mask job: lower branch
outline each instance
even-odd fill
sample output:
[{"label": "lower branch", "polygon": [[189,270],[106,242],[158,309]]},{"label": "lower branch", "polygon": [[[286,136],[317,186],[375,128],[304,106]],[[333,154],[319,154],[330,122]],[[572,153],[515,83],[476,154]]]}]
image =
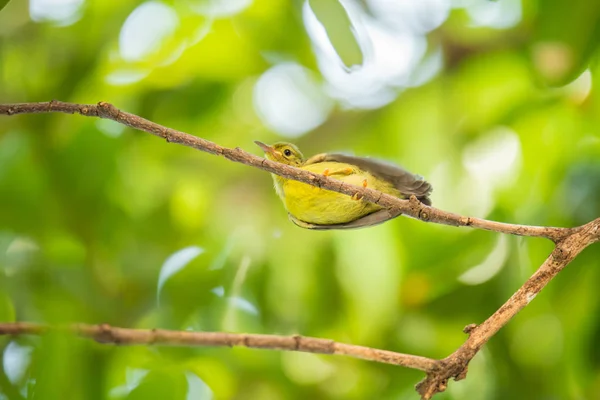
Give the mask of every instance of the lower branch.
[{"label": "lower branch", "polygon": [[47,325],[21,322],[9,323],[0,323],[0,335],[18,335],[29,334],[40,335],[52,330],[61,330],[101,342],[122,345],[202,346],[215,347],[228,347],[239,346],[249,348],[294,351],[345,356],[421,370],[427,373],[427,377],[416,386],[423,400],[427,400],[437,393],[444,391],[450,379],[460,380],[466,377],[468,364],[488,340],[493,336],[512,318],[535,298],[548,283],[582,251],[591,244],[600,241],[600,218],[573,230],[568,237],[558,243],[550,255],[542,265],[507,302],[479,326],[469,325],[464,329],[469,336],[465,343],[449,356],[441,360],[336,342],[332,340],[295,335],[289,336],[211,332],[169,331],[157,329],[147,330],[112,327],[106,324],[98,325],[76,324],[65,327],[51,327]]},{"label": "lower branch", "polygon": [[59,330],[75,334],[82,337],[93,339],[100,343],[107,343],[121,345],[140,345],[230,347],[238,346],[248,348],[295,351],[324,354],[340,355],[420,370],[426,372],[434,370],[436,366],[437,360],[424,357],[354,345],[336,342],[332,340],[302,336],[298,335],[288,336],[215,332],[201,332],[177,331],[156,329],[148,330],[113,327],[107,324],[95,325],[75,324],[64,327],[52,327],[48,325],[20,322],[13,323],[0,323],[0,335],[41,335],[53,330]]}]

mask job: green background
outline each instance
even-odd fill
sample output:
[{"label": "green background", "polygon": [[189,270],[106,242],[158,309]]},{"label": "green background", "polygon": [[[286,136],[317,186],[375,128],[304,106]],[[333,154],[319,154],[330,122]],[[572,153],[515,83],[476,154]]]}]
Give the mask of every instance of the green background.
[{"label": "green background", "polygon": [[[438,358],[451,354],[466,338],[462,327],[485,320],[536,270],[552,249],[550,241],[428,224],[402,217],[376,227],[353,231],[312,232],[289,223],[268,174],[97,119],[55,114],[0,117],[0,320],[50,323],[85,322],[136,328],[159,328],[304,335]],[[102,100],[166,126],[260,155],[253,141],[293,140],[307,155],[340,149],[391,160],[425,176],[433,185],[432,204],[448,211],[522,224],[576,226],[600,216],[600,65],[596,62],[600,31],[600,5],[591,1],[511,1],[521,13],[511,26],[496,28],[475,23],[467,7],[495,7],[506,0],[457,2],[441,26],[426,34],[427,55],[442,54],[439,71],[418,84],[394,85],[386,105],[367,108],[354,106],[329,93],[315,46],[305,27],[304,2],[283,0],[234,1],[241,7],[213,16],[192,7],[226,6],[219,1],[163,1],[161,18],[176,21],[173,28],[142,56],[123,57],[122,27],[142,1],[82,1],[65,17],[33,13],[33,1],[12,0],[0,12],[0,102],[61,101],[95,103]],[[1,338],[0,399],[417,399],[413,387],[424,375],[417,371],[341,357],[244,349],[117,347],[55,334],[42,337]],[[600,297],[600,245],[587,249],[474,358],[466,380],[451,383],[439,399],[600,399]],[[265,73],[284,63],[294,63],[309,83],[292,81],[323,114],[321,122],[292,134],[279,130],[262,114],[256,89]],[[343,63],[353,71],[370,62],[339,2],[310,1]],[[161,30],[149,19],[147,35]],[[368,13],[369,1],[354,3]]]}]

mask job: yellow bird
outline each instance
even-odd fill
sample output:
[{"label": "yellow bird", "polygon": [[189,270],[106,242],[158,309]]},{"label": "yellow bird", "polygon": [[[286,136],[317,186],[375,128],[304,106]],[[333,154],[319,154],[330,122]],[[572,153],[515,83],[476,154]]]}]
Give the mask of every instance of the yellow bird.
[{"label": "yellow bird", "polygon": [[[294,144],[282,142],[276,143],[270,146],[256,140],[255,143],[264,150],[267,159],[296,167],[333,178],[355,186],[368,187],[404,199],[414,195],[424,204],[431,205],[429,195],[432,190],[431,185],[420,176],[411,173],[397,166],[378,160],[339,154],[318,154],[306,160],[300,151]],[[272,174],[276,192],[282,200],[292,222],[301,227],[311,229],[350,229],[376,225],[398,216],[378,205],[350,196],[320,188]]]}]

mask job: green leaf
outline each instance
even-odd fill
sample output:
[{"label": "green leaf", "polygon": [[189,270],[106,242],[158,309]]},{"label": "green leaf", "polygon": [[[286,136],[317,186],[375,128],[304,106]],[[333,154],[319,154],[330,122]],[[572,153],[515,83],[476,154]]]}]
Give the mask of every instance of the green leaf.
[{"label": "green leaf", "polygon": [[331,42],[337,53],[344,64],[348,68],[356,65],[360,66],[363,62],[363,55],[354,33],[354,29],[346,10],[338,0],[310,0],[309,3],[315,15],[324,27]]},{"label": "green leaf", "polygon": [[178,251],[170,256],[165,262],[161,268],[157,288],[157,300],[160,304],[160,292],[166,281],[172,276],[187,266],[191,261],[204,252],[202,248],[195,246],[190,246]]},{"label": "green leaf", "polygon": [[8,4],[10,0],[0,0],[0,11]]},{"label": "green leaf", "polygon": [[536,39],[533,46],[533,62],[542,80],[546,83],[552,85],[564,85],[579,76],[588,66],[592,57],[596,52],[600,44],[600,1],[575,0],[567,2],[560,0],[548,0],[539,3],[540,8],[535,33]]}]

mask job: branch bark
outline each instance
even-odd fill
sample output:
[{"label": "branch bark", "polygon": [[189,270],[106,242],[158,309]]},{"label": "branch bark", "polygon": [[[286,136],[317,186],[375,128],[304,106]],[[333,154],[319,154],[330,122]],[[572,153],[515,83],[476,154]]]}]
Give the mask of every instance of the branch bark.
[{"label": "branch bark", "polygon": [[426,378],[417,385],[417,390],[421,395],[422,399],[430,399],[434,394],[444,391],[450,378],[458,380],[466,377],[468,364],[482,347],[488,341],[511,319],[534,299],[549,282],[580,253],[591,244],[600,241],[600,217],[589,223],[574,229],[572,234],[556,244],[554,250],[535,273],[490,317],[478,326],[473,324],[465,327],[465,331],[469,336],[465,343],[449,356],[439,361],[438,369],[427,374]]},{"label": "branch bark", "polygon": [[108,103],[101,102],[96,105],[78,104],[53,101],[38,103],[0,104],[0,115],[9,115],[58,112],[110,119],[135,129],[147,132],[171,142],[180,144],[295,180],[348,195],[358,195],[369,201],[387,208],[393,213],[408,215],[423,221],[454,226],[465,226],[508,234],[548,238],[556,244],[549,257],[512,297],[481,325],[471,324],[464,329],[469,336],[465,343],[449,356],[440,360],[335,342],[330,340],[297,336],[287,336],[155,330],[137,330],[111,327],[107,325],[89,325],[79,324],[61,328],[54,328],[44,325],[18,322],[0,324],[0,335],[42,334],[51,329],[61,329],[105,343],[124,344],[147,344],[199,346],[240,346],[252,348],[299,351],[342,355],[417,369],[426,372],[426,378],[416,386],[422,399],[429,399],[434,395],[445,390],[449,379],[462,380],[466,375],[469,362],[487,341],[534,298],[548,283],[582,251],[591,244],[600,241],[600,218],[576,228],[545,227],[511,224],[458,215],[425,205],[414,198],[404,200],[370,189],[346,184],[334,179],[268,160],[246,152],[239,148],[226,148],[204,139],[162,126],[138,116],[120,110]]},{"label": "branch bark", "polygon": [[321,354],[340,355],[382,363],[416,369],[426,372],[434,370],[436,366],[436,360],[424,357],[342,343],[327,339],[308,337],[298,335],[290,336],[212,332],[197,332],[154,329],[150,330],[113,327],[107,324],[96,325],[80,324],[58,327],[40,324],[20,322],[13,323],[0,323],[0,335],[42,335],[54,330],[70,333],[85,338],[89,338],[101,343],[120,345],[148,345],[171,346],[208,347],[243,347],[255,349],[262,349],[296,351]]},{"label": "branch bark", "polygon": [[348,195],[358,195],[368,201],[379,205],[397,214],[404,214],[428,222],[454,226],[463,226],[522,236],[544,237],[556,242],[569,235],[571,230],[567,228],[533,226],[503,223],[472,217],[466,217],[425,205],[416,200],[405,200],[371,189],[347,184],[335,179],[262,158],[238,148],[227,148],[207,140],[163,126],[133,114],[125,112],[106,102],[100,102],[96,105],[67,103],[58,101],[10,104],[0,104],[0,115],[9,115],[57,112],[109,119],[138,130],[144,131],[164,139],[168,142],[176,143],[215,155],[222,156],[232,161],[264,170],[284,177]]}]

